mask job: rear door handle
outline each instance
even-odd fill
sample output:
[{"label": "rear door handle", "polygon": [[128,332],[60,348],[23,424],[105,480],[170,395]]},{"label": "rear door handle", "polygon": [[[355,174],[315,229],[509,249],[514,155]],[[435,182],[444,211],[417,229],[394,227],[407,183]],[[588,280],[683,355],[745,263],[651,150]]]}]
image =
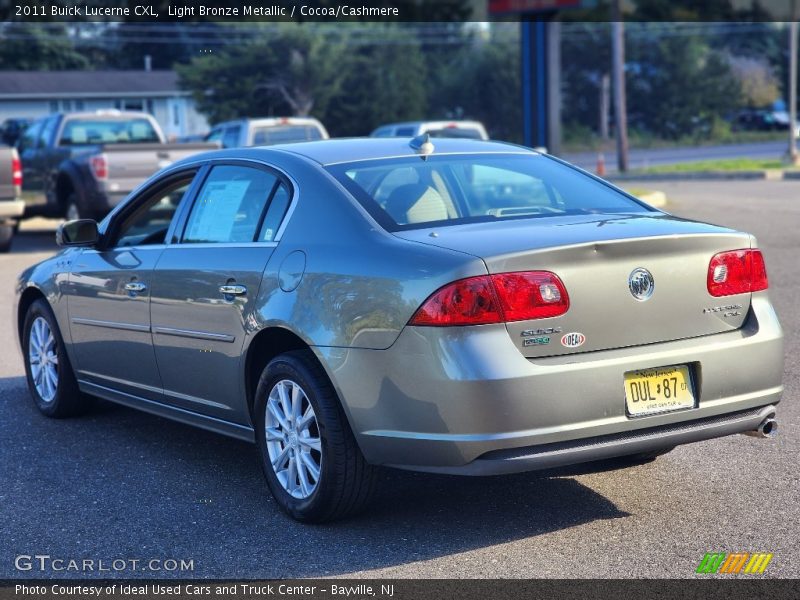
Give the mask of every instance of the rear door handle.
[{"label": "rear door handle", "polygon": [[133,281],[135,282],[130,282],[125,284],[124,289],[129,292],[138,293],[144,292],[147,288],[146,283],[139,282]]},{"label": "rear door handle", "polygon": [[219,286],[219,292],[224,295],[229,296],[229,295],[238,296],[247,294],[247,289],[245,285],[231,284],[227,284]]}]

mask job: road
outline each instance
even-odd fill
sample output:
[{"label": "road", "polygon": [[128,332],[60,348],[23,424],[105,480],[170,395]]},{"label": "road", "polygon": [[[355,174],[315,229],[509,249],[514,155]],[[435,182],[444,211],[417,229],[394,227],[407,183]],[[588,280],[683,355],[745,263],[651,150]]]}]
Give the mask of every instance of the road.
[{"label": "road", "polygon": [[[629,152],[629,169],[640,169],[659,165],[733,158],[780,159],[787,151],[788,141],[773,141],[768,142],[673,148],[633,149]],[[562,158],[593,173],[597,169],[598,152],[580,152],[578,153],[565,153]],[[605,167],[608,173],[617,172],[616,152],[604,152]]]},{"label": "road", "polygon": [[[251,445],[108,404],[86,417],[61,421],[46,420],[36,412],[26,392],[21,361],[7,317],[0,319],[0,508],[0,578],[43,575],[13,569],[16,555],[47,554],[59,558],[129,559],[174,558],[194,561],[193,577],[303,577],[326,576],[429,578],[438,577],[691,577],[706,551],[765,551],[775,555],[764,576],[800,577],[800,406],[800,302],[799,183],[781,181],[664,183],[674,213],[750,230],[758,236],[768,264],[772,295],[786,331],[785,398],[779,409],[780,435],[774,441],[737,436],[681,447],[651,463],[623,470],[607,463],[603,472],[564,471],[490,478],[461,478],[385,471],[372,509],[358,518],[325,526],[304,526],[291,521],[278,510],[266,489]],[[51,232],[21,234],[11,255],[0,257],[0,312],[9,313],[11,279],[21,268],[53,252]],[[129,577],[160,575],[152,572],[124,572]]]}]

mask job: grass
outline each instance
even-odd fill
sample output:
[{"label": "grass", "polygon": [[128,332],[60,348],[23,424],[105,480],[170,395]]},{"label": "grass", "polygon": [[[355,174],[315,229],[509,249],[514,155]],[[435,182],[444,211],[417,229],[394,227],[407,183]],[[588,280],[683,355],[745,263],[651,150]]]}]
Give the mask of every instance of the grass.
[{"label": "grass", "polygon": [[703,171],[716,171],[729,172],[795,168],[778,159],[731,158],[733,159],[720,159],[680,163],[653,166],[645,169],[636,170],[637,173],[683,173]]}]

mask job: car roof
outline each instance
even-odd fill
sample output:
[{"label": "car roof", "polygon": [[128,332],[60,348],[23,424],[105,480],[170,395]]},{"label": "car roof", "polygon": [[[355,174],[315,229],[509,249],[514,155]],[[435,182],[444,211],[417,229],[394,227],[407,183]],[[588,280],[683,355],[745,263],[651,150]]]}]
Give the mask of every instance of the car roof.
[{"label": "car roof", "polygon": [[[236,159],[272,161],[277,160],[277,155],[302,157],[323,166],[369,160],[412,157],[420,156],[409,144],[412,138],[338,138],[325,140],[282,144],[256,147],[240,147],[218,150],[192,155],[174,163],[168,170],[172,170],[203,160]],[[509,143],[457,138],[434,138],[430,141],[434,144],[433,155],[486,154],[520,154],[536,156],[539,152],[529,148]]]},{"label": "car roof", "polygon": [[[409,145],[411,138],[341,138],[337,139],[270,146],[270,150],[282,151],[300,155],[323,165],[387,158],[415,157],[420,155]],[[457,138],[431,138],[434,148],[433,155],[475,153],[492,154],[501,153],[505,154],[514,153],[537,154],[534,150],[509,143]]]}]

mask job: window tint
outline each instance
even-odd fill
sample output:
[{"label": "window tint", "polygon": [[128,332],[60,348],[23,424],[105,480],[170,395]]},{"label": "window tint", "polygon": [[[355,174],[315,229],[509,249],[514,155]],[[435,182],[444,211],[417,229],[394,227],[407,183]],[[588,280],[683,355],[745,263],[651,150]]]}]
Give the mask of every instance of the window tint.
[{"label": "window tint", "polygon": [[401,127],[396,129],[395,136],[400,137],[413,137],[415,133],[415,128],[411,127]]},{"label": "window tint", "polygon": [[200,243],[251,242],[255,241],[266,205],[277,180],[275,176],[263,170],[247,167],[228,165],[213,166],[200,191],[190,214],[183,240],[187,243]]},{"label": "window tint", "polygon": [[158,135],[150,121],[146,119],[70,119],[65,125],[61,135],[60,145],[76,145],[110,143],[156,143],[160,142]]},{"label": "window tint", "polygon": [[433,129],[426,130],[431,137],[437,138],[451,138],[474,139],[482,139],[481,132],[473,128],[457,127],[447,127],[449,128]]},{"label": "window tint", "polygon": [[385,159],[330,166],[329,170],[377,220],[390,230],[419,227],[433,223],[446,224],[577,214],[640,213],[649,209],[616,190],[550,158],[534,154],[477,154],[452,156],[430,156],[426,162],[417,158]]},{"label": "window tint", "polygon": [[119,230],[115,246],[120,247],[163,244],[170,225],[178,206],[191,184],[194,172],[163,188],[148,199],[143,201],[143,205],[125,220]]},{"label": "window tint", "polygon": [[276,190],[269,205],[259,237],[259,241],[272,242],[288,209],[291,199],[289,191],[284,184],[281,183]]},{"label": "window tint", "polygon": [[222,146],[225,148],[231,148],[238,147],[239,143],[240,136],[241,126],[233,126],[227,128],[224,133],[222,140]]}]

